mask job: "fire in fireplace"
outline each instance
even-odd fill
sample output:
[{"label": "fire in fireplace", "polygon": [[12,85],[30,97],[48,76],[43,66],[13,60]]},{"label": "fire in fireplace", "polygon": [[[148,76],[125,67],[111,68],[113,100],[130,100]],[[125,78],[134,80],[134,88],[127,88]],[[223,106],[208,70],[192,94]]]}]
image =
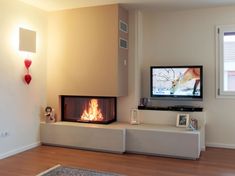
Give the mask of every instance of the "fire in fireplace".
[{"label": "fire in fireplace", "polygon": [[104,119],[103,115],[100,108],[99,109],[99,104],[98,99],[93,98],[93,99],[90,100],[89,103],[88,107],[84,108],[83,115],[82,113],[81,120],[84,121],[103,121]]},{"label": "fire in fireplace", "polygon": [[84,122],[87,123],[96,123],[107,124],[116,121],[116,97],[107,97],[87,96],[61,96],[61,107],[62,121]]}]

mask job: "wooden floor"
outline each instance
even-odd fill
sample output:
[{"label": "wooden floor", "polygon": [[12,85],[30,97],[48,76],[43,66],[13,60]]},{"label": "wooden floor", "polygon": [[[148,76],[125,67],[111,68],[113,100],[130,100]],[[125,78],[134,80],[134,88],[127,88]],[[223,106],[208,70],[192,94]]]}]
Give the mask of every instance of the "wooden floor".
[{"label": "wooden floor", "polygon": [[114,172],[116,173],[133,176],[194,176],[198,175],[203,176],[235,176],[235,150],[211,148],[207,148],[207,152],[202,152],[200,159],[195,161],[191,160],[174,159],[161,157],[130,154],[114,154],[81,150],[47,146],[41,146],[2,160],[0,160],[0,176],[33,176],[55,165],[60,164],[66,166],[86,168],[102,171]]}]

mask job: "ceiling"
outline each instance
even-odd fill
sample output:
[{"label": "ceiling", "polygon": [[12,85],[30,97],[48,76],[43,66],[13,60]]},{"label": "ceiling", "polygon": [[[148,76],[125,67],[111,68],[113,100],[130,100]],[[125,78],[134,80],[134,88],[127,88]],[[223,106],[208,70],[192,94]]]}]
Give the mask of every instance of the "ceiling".
[{"label": "ceiling", "polygon": [[235,5],[235,0],[20,0],[26,3],[44,10],[49,11],[54,11],[59,10],[76,8],[94,6],[101,5],[105,5],[118,3],[122,4],[127,8],[141,8],[139,9],[148,8],[153,8],[157,10],[163,11],[164,10],[182,10],[200,8],[214,7]]}]

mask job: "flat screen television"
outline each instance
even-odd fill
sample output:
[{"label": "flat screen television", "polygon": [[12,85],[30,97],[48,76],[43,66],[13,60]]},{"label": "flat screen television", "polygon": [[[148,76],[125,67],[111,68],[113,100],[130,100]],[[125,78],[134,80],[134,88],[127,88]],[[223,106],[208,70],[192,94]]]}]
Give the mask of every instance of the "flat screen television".
[{"label": "flat screen television", "polygon": [[150,80],[151,84],[150,85],[151,97],[156,98],[168,99],[195,100],[202,100],[203,96],[203,67],[201,66],[152,66],[150,69]]}]

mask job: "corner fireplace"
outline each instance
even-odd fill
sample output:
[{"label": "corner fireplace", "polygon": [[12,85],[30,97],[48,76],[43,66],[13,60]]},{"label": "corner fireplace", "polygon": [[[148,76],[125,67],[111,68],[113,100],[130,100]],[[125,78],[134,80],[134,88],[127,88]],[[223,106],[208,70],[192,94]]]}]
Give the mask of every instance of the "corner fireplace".
[{"label": "corner fireplace", "polygon": [[78,122],[89,123],[93,123],[108,124],[112,122],[116,121],[116,97],[112,97],[90,96],[61,96],[61,109],[62,121]]}]

